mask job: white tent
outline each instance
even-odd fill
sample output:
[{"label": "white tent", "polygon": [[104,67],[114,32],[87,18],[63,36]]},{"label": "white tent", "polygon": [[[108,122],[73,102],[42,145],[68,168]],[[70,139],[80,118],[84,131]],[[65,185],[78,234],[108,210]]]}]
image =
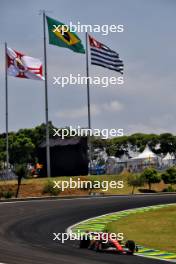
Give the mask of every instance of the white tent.
[{"label": "white tent", "polygon": [[123,154],[120,158],[120,162],[127,162],[129,159],[129,157],[125,154]]},{"label": "white tent", "polygon": [[157,155],[154,153],[152,151],[149,147],[148,145],[147,145],[142,153],[141,153],[137,156],[131,159],[133,160],[136,159],[134,160],[138,159],[142,160],[141,159],[143,160],[146,159],[150,160],[153,159],[157,159]]},{"label": "white tent", "polygon": [[169,153],[168,152],[162,160],[162,164],[165,166],[172,166],[174,163],[175,158],[174,155],[173,155]]},{"label": "white tent", "polygon": [[174,160],[174,156],[169,153],[167,153],[163,159],[163,161],[165,161]]}]

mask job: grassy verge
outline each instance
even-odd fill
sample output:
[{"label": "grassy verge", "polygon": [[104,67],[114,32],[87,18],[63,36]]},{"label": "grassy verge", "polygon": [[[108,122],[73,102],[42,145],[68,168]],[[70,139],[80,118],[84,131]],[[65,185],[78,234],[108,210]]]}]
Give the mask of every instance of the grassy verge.
[{"label": "grassy verge", "polygon": [[[119,181],[123,180],[124,184],[124,188],[112,189],[114,188],[109,188],[108,191],[104,191],[101,189],[95,189],[91,191],[93,192],[100,193],[104,193],[106,195],[116,195],[131,194],[132,188],[133,187],[128,186],[127,179],[129,175],[129,172],[125,172],[118,175],[102,175],[80,176],[76,176],[72,177],[75,181],[79,178],[84,181],[86,180],[95,181]],[[20,198],[29,197],[35,197],[52,195],[52,193],[48,194],[50,193],[43,192],[48,181],[48,178],[33,178],[31,179],[23,179],[22,182],[20,190],[19,195]],[[14,181],[0,181],[0,193],[5,192],[11,191],[15,193],[16,191],[17,185],[17,181],[13,180]],[[74,189],[68,189],[63,192],[60,192],[56,195],[89,195],[90,191],[90,190],[77,189],[73,190]],[[161,192],[164,188],[168,187],[162,182],[158,184],[153,184],[152,189],[155,192]],[[68,181],[70,177],[69,177],[62,176],[64,177],[59,177],[51,178],[51,181]],[[145,192],[148,188],[147,184],[144,187],[136,188],[134,193],[141,193]]]},{"label": "grassy verge", "polygon": [[[20,190],[19,197],[45,196],[52,195],[52,192],[48,193],[43,191],[50,183],[48,184],[48,178],[34,178],[32,179],[23,179],[21,185]],[[125,194],[130,193],[130,189],[131,189],[127,184],[126,176],[125,178],[124,175],[102,175],[100,176],[79,176],[71,177],[74,181],[78,181],[78,177],[80,181],[101,181],[99,182],[106,181],[116,181],[123,180],[124,182],[124,188],[120,189],[116,189],[114,190],[110,189],[106,192],[101,189],[94,189],[90,191],[98,193],[111,194]],[[59,192],[59,195],[87,195],[91,194],[89,189],[66,189],[65,191]],[[1,181],[0,184],[0,191],[6,191],[10,189],[11,190],[15,191],[17,185],[17,181],[12,180],[14,181],[5,181],[7,182]],[[50,178],[49,182],[53,182],[54,180],[59,181],[69,181],[70,177],[66,177],[62,176],[64,177],[60,177]]]},{"label": "grassy verge", "polygon": [[146,247],[162,250],[170,252],[176,253],[176,245],[175,241],[176,235],[176,205],[174,206],[170,206],[149,211],[143,213],[139,213],[133,214],[118,220],[110,223],[107,226],[107,231],[112,232],[118,233],[123,231],[125,239],[130,239],[134,240],[139,244]]}]

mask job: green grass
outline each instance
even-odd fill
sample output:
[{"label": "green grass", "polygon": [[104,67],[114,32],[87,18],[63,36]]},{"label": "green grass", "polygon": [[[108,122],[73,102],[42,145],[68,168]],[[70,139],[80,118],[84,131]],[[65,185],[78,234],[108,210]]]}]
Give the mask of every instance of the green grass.
[{"label": "green grass", "polygon": [[[127,178],[124,174],[121,174],[117,175],[101,175],[81,176],[75,176],[71,177],[66,176],[58,177],[53,177],[49,179],[52,181],[69,181],[70,177],[71,178],[74,180],[78,180],[79,177],[82,181],[101,181],[99,182],[106,181],[122,181],[123,179],[124,184],[124,188],[110,188],[106,191],[101,189],[94,189],[90,190],[90,191],[98,193],[103,193],[106,195],[110,195],[121,194],[119,195],[126,194],[130,194],[131,192],[131,187],[128,186],[127,182]],[[35,196],[35,189],[38,188],[43,189],[48,183],[48,178],[32,178],[30,179],[23,179],[22,181],[22,185],[30,188],[32,185],[31,195]],[[1,181],[0,184],[0,188],[2,187],[15,186],[17,183],[16,179],[12,181],[5,181],[7,182]],[[86,191],[85,189],[85,195],[87,195]],[[70,191],[69,194],[71,194]],[[23,188],[22,186],[21,189]],[[74,189],[73,192],[74,194]],[[89,191],[88,189],[87,192]],[[62,191],[61,194],[62,196]]]},{"label": "green grass", "polygon": [[[69,176],[54,177],[50,178],[52,182],[53,180],[59,181],[69,181],[69,178],[73,178],[74,180],[78,180],[79,177],[83,181],[87,180],[94,181],[119,181],[123,180],[124,186],[124,188],[109,188],[107,192],[101,189],[93,189],[92,192],[103,193],[106,195],[116,195],[131,194],[132,190],[132,186],[128,186],[127,179],[130,174],[131,173],[125,172],[117,175],[101,175],[81,176],[77,176],[67,177]],[[36,194],[39,195],[39,189],[43,190],[44,186],[48,183],[48,178],[31,178],[29,179],[22,179],[22,183],[23,187],[21,187],[21,190],[25,192],[25,197],[30,196],[35,196]],[[10,181],[0,181],[0,189],[3,188],[13,187],[14,188],[17,184],[17,180],[14,180]],[[164,188],[168,187],[162,183],[160,183],[158,184],[153,184],[151,188],[157,192],[161,192]],[[139,189],[148,189],[147,185],[143,186],[145,187],[135,188],[135,193],[141,193]],[[27,190],[27,186],[29,190],[30,188],[30,194]],[[85,192],[85,196],[89,194]],[[71,192],[69,192],[69,195],[71,195]],[[176,188],[176,184],[175,187],[173,188]]]},{"label": "green grass", "polygon": [[[115,179],[113,180],[117,179],[118,175],[103,175],[95,176],[97,175],[93,175],[89,176],[64,176],[52,177],[49,179],[54,180],[62,181],[65,180],[69,180],[69,178],[74,178],[74,180],[75,180],[81,177],[86,177],[87,180],[98,180],[96,179],[101,180],[108,180],[108,179],[110,180]],[[42,178],[35,178],[23,179],[23,183],[28,184],[34,183],[38,183],[42,182],[43,183],[48,181],[48,178],[46,177]],[[15,184],[16,184],[16,180],[8,180],[10,181],[6,181],[6,183]],[[3,184],[3,181],[0,181],[0,185]]]},{"label": "green grass", "polygon": [[176,253],[176,205],[173,206],[170,206],[149,211],[142,213],[138,213],[127,216],[117,221],[112,222],[107,225],[107,230],[110,232],[116,232],[114,233],[123,232],[124,234],[124,239],[131,239],[143,246],[147,247],[166,251]]}]

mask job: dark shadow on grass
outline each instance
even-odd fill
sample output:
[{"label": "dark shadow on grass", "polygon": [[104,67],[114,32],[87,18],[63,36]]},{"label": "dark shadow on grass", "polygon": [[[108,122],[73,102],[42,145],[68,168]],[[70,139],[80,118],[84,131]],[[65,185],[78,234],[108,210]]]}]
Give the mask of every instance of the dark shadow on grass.
[{"label": "dark shadow on grass", "polygon": [[156,193],[158,191],[146,189],[138,189],[139,192],[144,193]]}]

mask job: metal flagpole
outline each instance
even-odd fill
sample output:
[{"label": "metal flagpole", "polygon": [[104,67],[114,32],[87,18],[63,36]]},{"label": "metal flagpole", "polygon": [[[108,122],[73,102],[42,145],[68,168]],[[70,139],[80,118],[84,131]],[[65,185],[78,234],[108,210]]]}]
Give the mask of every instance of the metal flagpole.
[{"label": "metal flagpole", "polygon": [[45,22],[46,18],[45,12],[43,9],[43,25],[44,43],[44,59],[45,77],[45,108],[46,126],[46,152],[47,170],[47,176],[49,177],[51,176],[50,165],[50,151],[49,136],[49,132],[48,115],[48,88],[47,71],[47,62],[46,45],[46,26]]},{"label": "metal flagpole", "polygon": [[87,81],[87,98],[88,114],[88,128],[91,129],[91,124],[90,109],[90,89],[89,74],[89,66],[88,51],[88,34],[86,31],[86,65]]},{"label": "metal flagpole", "polygon": [[[87,82],[87,99],[88,115],[88,128],[91,129],[91,121],[90,104],[90,90],[89,73],[89,66],[88,49],[88,34],[86,31],[86,66]],[[88,139],[89,151],[89,156],[90,168],[91,170],[92,156],[92,148],[90,139],[90,135]]]},{"label": "metal flagpole", "polygon": [[8,173],[9,169],[9,145],[8,130],[8,84],[7,69],[8,65],[7,64],[7,44],[5,41],[5,97],[6,107],[5,105],[6,111],[6,170]]}]

